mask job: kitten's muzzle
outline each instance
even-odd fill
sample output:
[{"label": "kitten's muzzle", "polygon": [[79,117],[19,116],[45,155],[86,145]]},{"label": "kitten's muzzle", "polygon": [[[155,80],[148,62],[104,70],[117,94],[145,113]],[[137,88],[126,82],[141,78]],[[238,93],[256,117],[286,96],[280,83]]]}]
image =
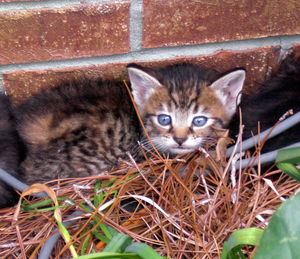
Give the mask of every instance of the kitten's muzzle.
[{"label": "kitten's muzzle", "polygon": [[174,141],[180,146],[187,140],[187,137],[173,137]]}]

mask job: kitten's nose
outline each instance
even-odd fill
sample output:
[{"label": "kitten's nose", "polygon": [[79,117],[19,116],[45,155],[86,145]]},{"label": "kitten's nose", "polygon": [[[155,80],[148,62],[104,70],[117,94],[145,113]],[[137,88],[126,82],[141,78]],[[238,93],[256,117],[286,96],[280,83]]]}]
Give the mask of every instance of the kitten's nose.
[{"label": "kitten's nose", "polygon": [[187,139],[187,137],[175,137],[177,136],[173,137],[174,141],[180,145],[181,146]]}]

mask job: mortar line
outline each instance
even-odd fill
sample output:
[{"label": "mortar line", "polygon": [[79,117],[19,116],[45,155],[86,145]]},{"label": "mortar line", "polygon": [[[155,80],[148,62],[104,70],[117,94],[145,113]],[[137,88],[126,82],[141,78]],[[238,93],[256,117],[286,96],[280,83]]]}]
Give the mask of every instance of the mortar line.
[{"label": "mortar line", "polygon": [[108,64],[115,63],[123,63],[143,61],[150,61],[180,57],[192,57],[202,55],[208,55],[220,51],[245,51],[253,49],[271,46],[280,46],[281,41],[286,48],[300,43],[300,35],[296,36],[269,37],[265,38],[236,41],[217,43],[209,43],[205,44],[162,48],[144,49],[140,51],[132,52],[124,54],[118,54],[107,56],[93,57],[62,60],[58,60],[32,63],[14,64],[4,65],[0,66],[0,73],[22,70],[42,70],[46,69],[69,68],[76,67]]},{"label": "mortar line", "polygon": [[[60,8],[73,6],[87,4],[98,4],[112,2],[111,0],[70,0],[63,2],[60,0],[45,0],[47,1],[35,2],[10,2],[0,3],[0,12],[4,12],[22,10],[33,10],[47,8]],[[129,0],[115,0],[113,2],[126,2]]]},{"label": "mortar line", "polygon": [[4,84],[3,75],[4,74],[0,73],[0,93],[3,93],[4,91]]},{"label": "mortar line", "polygon": [[131,51],[136,51],[141,50],[142,43],[143,27],[143,0],[131,0],[130,11],[130,43]]}]

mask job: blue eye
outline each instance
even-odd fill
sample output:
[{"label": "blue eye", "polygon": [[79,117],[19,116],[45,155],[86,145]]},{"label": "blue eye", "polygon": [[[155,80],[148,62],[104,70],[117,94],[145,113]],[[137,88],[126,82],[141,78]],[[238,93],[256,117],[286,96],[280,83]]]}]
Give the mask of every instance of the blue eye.
[{"label": "blue eye", "polygon": [[192,122],[193,126],[200,127],[204,126],[206,124],[208,120],[208,118],[204,116],[198,116],[194,118]]},{"label": "blue eye", "polygon": [[163,114],[159,115],[158,114],[157,120],[158,118],[158,123],[162,125],[162,126],[166,126],[171,124],[172,120],[171,121],[171,116]]}]

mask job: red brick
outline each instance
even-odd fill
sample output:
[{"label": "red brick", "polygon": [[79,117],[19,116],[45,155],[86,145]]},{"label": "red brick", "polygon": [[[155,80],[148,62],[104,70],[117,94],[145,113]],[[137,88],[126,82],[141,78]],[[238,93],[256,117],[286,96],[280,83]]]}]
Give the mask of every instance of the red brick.
[{"label": "red brick", "polygon": [[[182,57],[165,60],[159,60],[147,62],[137,62],[145,66],[158,68],[169,64],[173,64],[183,62],[188,62],[202,65],[207,67],[216,69],[222,73],[233,68],[242,67],[247,70],[247,76],[245,92],[250,92],[258,87],[266,78],[269,71],[278,64],[280,48],[272,47],[264,48],[243,51],[222,51],[211,55],[190,57]],[[33,71],[21,71],[5,73],[3,76],[4,80],[4,88],[7,93],[12,96],[16,101],[20,101],[43,88],[54,86],[65,80],[84,78],[95,78],[100,77],[110,79],[118,79],[122,80],[127,79],[126,72],[126,63],[115,63],[112,64],[62,69],[53,69]]]},{"label": "red brick", "polygon": [[24,11],[4,12],[0,13],[0,64],[17,63],[54,60],[106,55],[129,52],[129,1],[124,2],[96,4],[92,5],[84,5],[53,9],[32,10]]},{"label": "red brick", "polygon": [[22,100],[44,88],[54,86],[68,80],[73,80],[85,78],[96,78],[121,79],[126,76],[125,69],[126,71],[126,64],[118,63],[114,64],[103,65],[93,66],[79,67],[73,68],[53,69],[30,71],[22,71],[3,73],[4,83],[4,90],[16,100]]},{"label": "red brick", "polygon": [[147,48],[167,46],[173,46],[214,42],[219,42],[280,35],[300,34],[300,1],[296,0],[263,1],[259,0],[173,0],[169,1],[155,0],[144,0],[144,20],[143,47]]}]

